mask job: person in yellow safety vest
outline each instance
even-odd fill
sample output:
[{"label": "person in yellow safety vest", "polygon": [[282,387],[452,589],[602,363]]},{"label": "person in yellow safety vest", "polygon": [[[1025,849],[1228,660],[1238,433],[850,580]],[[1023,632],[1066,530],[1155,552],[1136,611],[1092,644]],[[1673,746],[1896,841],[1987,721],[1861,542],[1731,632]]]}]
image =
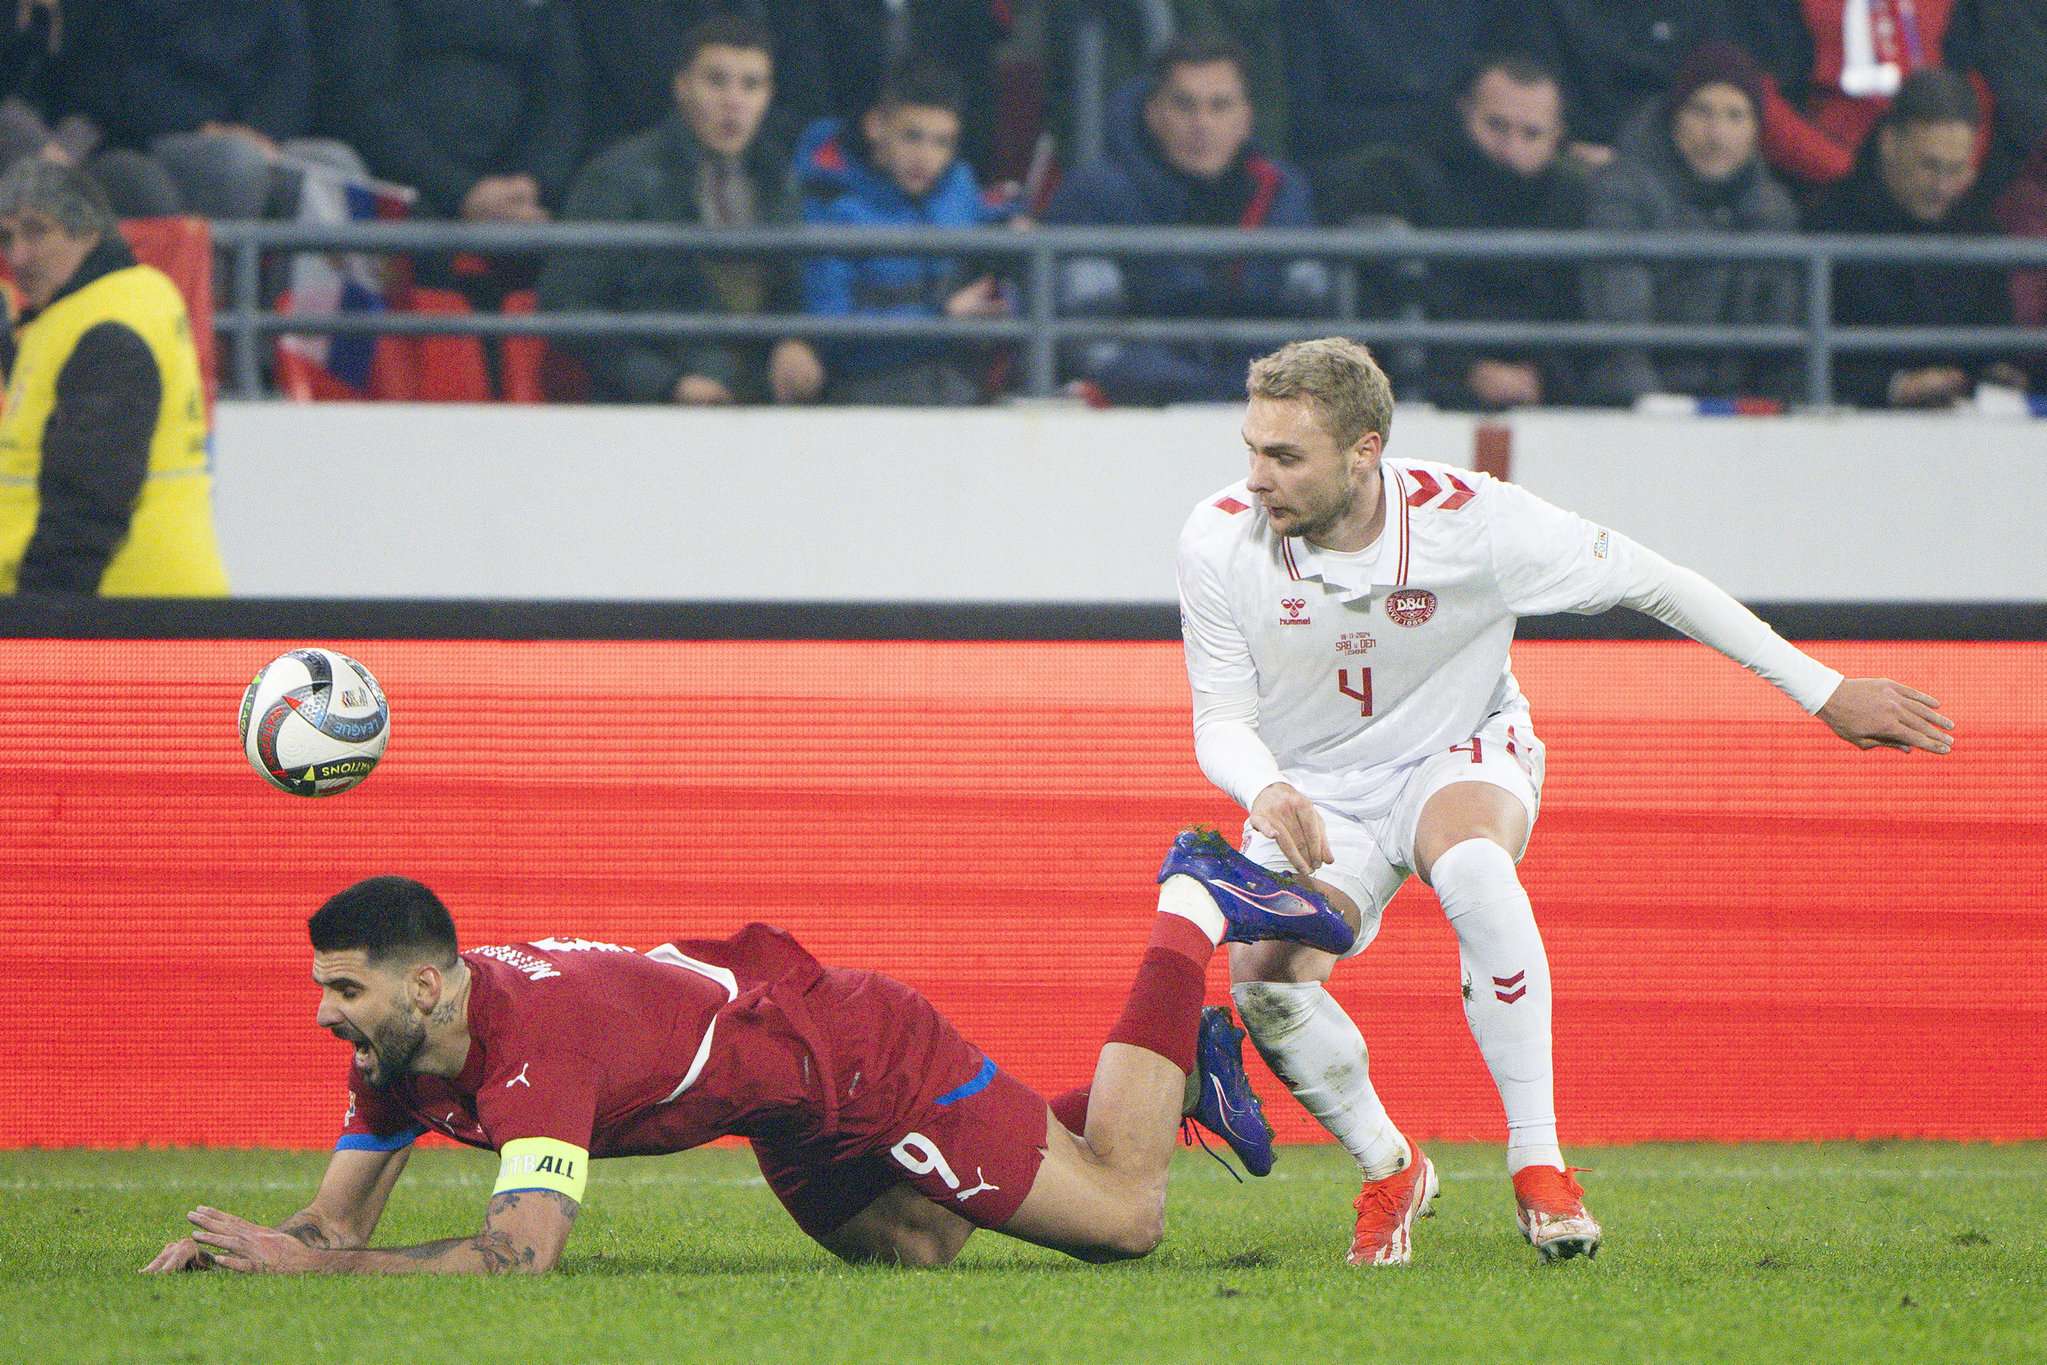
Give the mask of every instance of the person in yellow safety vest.
[{"label": "person in yellow safety vest", "polygon": [[97,184],[73,169],[31,156],[0,176],[0,244],[25,304],[14,334],[0,427],[0,592],[97,593],[112,596],[224,596],[229,589],[212,522],[209,437],[202,377],[182,296],[167,275],[134,259]]}]

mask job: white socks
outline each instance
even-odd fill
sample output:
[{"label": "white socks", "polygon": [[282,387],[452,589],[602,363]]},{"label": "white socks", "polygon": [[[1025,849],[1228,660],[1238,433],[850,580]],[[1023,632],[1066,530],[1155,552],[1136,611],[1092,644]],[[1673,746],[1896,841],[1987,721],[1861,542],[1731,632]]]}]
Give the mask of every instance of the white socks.
[{"label": "white socks", "polygon": [[1552,987],[1547,959],[1526,891],[1520,885],[1512,856],[1489,839],[1473,838],[1455,845],[1438,857],[1431,870],[1431,882],[1460,944],[1466,1019],[1499,1091],[1506,1114],[1509,1138],[1507,1162],[1511,1174],[1531,1165],[1564,1166],[1557,1140],[1551,1048]]},{"label": "white socks", "polygon": [[1189,920],[1206,933],[1213,944],[1220,945],[1228,927],[1227,919],[1207,891],[1195,877],[1181,874],[1170,877],[1161,885],[1158,907],[1159,912],[1173,914]]},{"label": "white socks", "polygon": [[1354,1156],[1368,1181],[1394,1175],[1407,1161],[1408,1143],[1391,1122],[1369,1081],[1367,1049],[1356,1024],[1319,983],[1242,982],[1232,985],[1233,1001],[1260,1055],[1303,1106]]}]

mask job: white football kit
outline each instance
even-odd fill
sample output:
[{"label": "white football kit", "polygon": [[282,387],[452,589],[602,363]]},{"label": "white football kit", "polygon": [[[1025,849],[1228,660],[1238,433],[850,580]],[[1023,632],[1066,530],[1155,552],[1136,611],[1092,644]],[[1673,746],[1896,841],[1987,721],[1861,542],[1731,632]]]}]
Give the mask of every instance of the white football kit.
[{"label": "white football kit", "polygon": [[[1194,696],[1196,752],[1205,775],[1247,809],[1266,786],[1285,780],[1321,809],[1336,860],[1331,870],[1365,915],[1354,953],[1371,941],[1386,903],[1410,871],[1415,824],[1430,794],[1455,781],[1483,780],[1513,791],[1535,817],[1543,755],[1508,659],[1517,617],[1566,611],[1591,615],[1623,604],[1645,612],[1755,671],[1813,713],[1832,695],[1842,676],[1798,651],[1722,590],[1620,535],[1483,474],[1423,461],[1382,462],[1386,519],[1377,545],[1347,556],[1278,534],[1241,481],[1198,504],[1180,536],[1178,570],[1186,661]],[[1246,827],[1245,854],[1276,870],[1286,865],[1275,844]]]}]

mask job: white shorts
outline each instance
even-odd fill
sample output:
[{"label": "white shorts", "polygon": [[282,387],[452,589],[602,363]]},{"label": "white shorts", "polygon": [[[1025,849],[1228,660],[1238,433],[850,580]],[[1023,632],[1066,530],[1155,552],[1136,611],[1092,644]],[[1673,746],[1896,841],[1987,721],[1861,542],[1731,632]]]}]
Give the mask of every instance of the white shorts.
[{"label": "white shorts", "polygon": [[[1359,904],[1361,920],[1356,941],[1345,957],[1359,953],[1376,937],[1385,907],[1412,872],[1416,826],[1429,799],[1437,792],[1458,782],[1481,781],[1500,787],[1517,796],[1528,812],[1531,828],[1538,812],[1544,769],[1544,748],[1534,733],[1526,711],[1518,708],[1490,716],[1472,740],[1415,762],[1406,769],[1391,807],[1376,816],[1361,817],[1340,807],[1317,802],[1335,859],[1315,876],[1341,888]],[[1275,842],[1246,824],[1241,849],[1247,857],[1272,871],[1286,871],[1290,866]]]}]

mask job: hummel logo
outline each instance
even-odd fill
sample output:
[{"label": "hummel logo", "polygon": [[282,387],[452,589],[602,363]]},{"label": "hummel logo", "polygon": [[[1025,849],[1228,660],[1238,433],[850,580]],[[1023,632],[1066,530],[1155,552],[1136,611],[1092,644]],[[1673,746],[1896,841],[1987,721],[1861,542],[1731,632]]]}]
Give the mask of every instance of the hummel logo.
[{"label": "hummel logo", "polygon": [[531,1084],[527,1076],[527,1072],[530,1067],[530,1061],[522,1065],[521,1073],[504,1083],[506,1089],[515,1084],[523,1084],[532,1089]]},{"label": "hummel logo", "polygon": [[[1283,888],[1261,896],[1221,882],[1210,882],[1210,886],[1233,895],[1245,903],[1268,913],[1292,917],[1303,917],[1315,915],[1317,911],[1296,894]],[[1289,901],[1293,908],[1286,908]]]},{"label": "hummel logo", "polygon": [[956,1201],[963,1201],[973,1195],[986,1191],[999,1191],[1000,1187],[986,1181],[981,1167],[977,1166],[976,1171],[978,1186],[957,1192],[955,1196]]},{"label": "hummel logo", "polygon": [[1526,994],[1527,988],[1524,983],[1510,993],[1505,988],[1514,987],[1525,979],[1525,970],[1510,977],[1492,977],[1493,982],[1496,987],[1496,997],[1503,1002],[1511,1004],[1517,1001]]}]

